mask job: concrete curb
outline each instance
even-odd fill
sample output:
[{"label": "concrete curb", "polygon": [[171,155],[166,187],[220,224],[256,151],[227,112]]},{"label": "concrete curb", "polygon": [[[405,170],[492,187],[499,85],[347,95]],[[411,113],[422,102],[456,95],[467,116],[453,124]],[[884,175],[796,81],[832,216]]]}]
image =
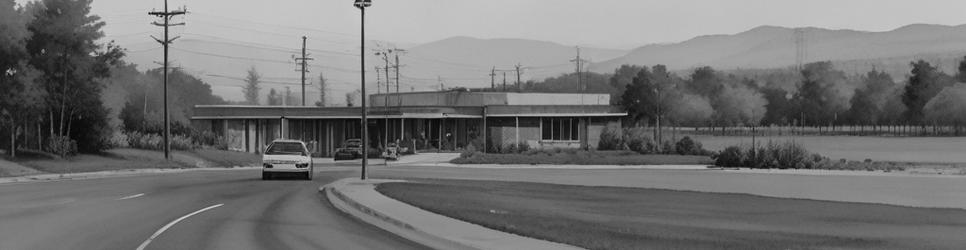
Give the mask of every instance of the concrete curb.
[{"label": "concrete curb", "polygon": [[410,164],[400,164],[396,166],[430,166],[452,168],[483,169],[563,169],[586,170],[609,170],[632,169],[667,170],[719,170],[714,168],[709,168],[711,165],[565,165],[537,164],[533,165],[529,164],[456,164],[447,162],[447,163]]},{"label": "concrete curb", "polygon": [[[321,187],[319,191],[325,194],[331,204],[342,211],[365,222],[410,240],[434,249],[581,249],[573,246],[534,239],[490,229],[477,225],[436,214],[423,210],[382,195],[374,190],[375,184],[390,182],[398,182],[393,180],[362,181],[352,178],[346,178]],[[369,191],[376,193],[383,202],[377,202],[381,207],[364,204],[343,190],[350,185],[363,186],[368,185]],[[462,227],[471,229],[454,234],[462,233],[464,237],[446,237],[444,232],[448,229],[438,228],[429,228],[418,224],[427,224],[427,220],[431,220],[430,224]],[[410,210],[418,210],[420,219],[400,216],[396,217],[390,214],[398,211],[390,211],[388,207]],[[515,243],[523,243],[519,245],[511,245]]]},{"label": "concrete curb", "polygon": [[462,245],[456,242],[424,232],[404,222],[390,217],[375,210],[363,205],[348,197],[330,184],[319,188],[324,193],[332,205],[344,212],[365,222],[402,237],[434,249],[478,249]]}]

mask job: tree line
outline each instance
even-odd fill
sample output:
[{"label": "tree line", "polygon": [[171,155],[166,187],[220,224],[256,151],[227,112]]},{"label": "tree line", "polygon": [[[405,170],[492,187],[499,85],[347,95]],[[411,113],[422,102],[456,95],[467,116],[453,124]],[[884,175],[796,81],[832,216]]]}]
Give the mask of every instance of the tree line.
[{"label": "tree line", "polygon": [[[607,74],[583,72],[580,80],[587,86],[579,91],[576,86],[577,75],[573,73],[507,87],[509,91],[533,92],[610,93],[612,104],[622,107],[628,114],[625,124],[636,126],[656,126],[659,122],[671,126],[719,129],[764,126],[831,128],[838,126],[862,126],[877,130],[892,126],[915,127],[921,129],[943,127],[957,135],[962,133],[966,124],[966,56],[951,76],[925,60],[910,61],[908,74],[899,78],[873,68],[864,74],[848,74],[834,67],[834,63],[827,61],[809,63],[798,69],[740,70],[720,71],[707,66],[685,71],[669,71],[665,65],[646,66],[624,65]],[[503,91],[499,88],[489,91]]]}]

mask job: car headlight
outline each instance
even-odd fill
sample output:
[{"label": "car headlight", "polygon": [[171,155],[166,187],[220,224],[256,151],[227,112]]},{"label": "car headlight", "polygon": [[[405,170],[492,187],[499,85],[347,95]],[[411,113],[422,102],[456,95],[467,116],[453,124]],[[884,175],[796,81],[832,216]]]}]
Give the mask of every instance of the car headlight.
[{"label": "car headlight", "polygon": [[296,168],[307,168],[309,164],[310,163],[298,163],[300,164],[296,164]]}]

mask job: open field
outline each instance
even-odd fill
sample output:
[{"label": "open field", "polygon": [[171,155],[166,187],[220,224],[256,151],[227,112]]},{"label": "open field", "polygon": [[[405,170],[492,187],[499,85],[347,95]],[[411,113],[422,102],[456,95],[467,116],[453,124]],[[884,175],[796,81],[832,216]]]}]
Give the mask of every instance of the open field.
[{"label": "open field", "polygon": [[[794,141],[802,145],[811,152],[821,154],[835,160],[842,159],[861,161],[865,159],[871,159],[875,161],[914,162],[925,163],[966,163],[966,137],[886,137],[864,136],[769,136],[765,137],[756,137],[756,143],[766,143],[770,140],[775,142]],[[720,150],[728,146],[741,144],[750,145],[752,140],[750,136],[718,136],[694,135],[694,139],[701,142],[706,149],[714,151]]]},{"label": "open field", "polygon": [[424,209],[499,230],[594,249],[852,249],[957,249],[966,244],[962,233],[966,228],[966,210],[904,207],[900,206],[765,197],[745,194],[727,194],[640,188],[596,187],[510,182],[417,179],[409,183],[385,183],[376,188],[382,193]]}]

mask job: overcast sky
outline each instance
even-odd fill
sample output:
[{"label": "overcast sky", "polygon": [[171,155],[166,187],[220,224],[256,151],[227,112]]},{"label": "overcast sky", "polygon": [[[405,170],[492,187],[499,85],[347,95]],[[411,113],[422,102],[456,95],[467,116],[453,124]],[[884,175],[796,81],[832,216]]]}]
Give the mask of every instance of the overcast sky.
[{"label": "overcast sky", "polygon": [[[711,0],[622,0],[493,0],[481,1],[459,0],[375,0],[367,12],[367,32],[372,38],[399,43],[422,43],[454,36],[469,36],[483,38],[522,38],[552,41],[568,45],[590,45],[616,47],[628,47],[652,43],[679,42],[699,35],[736,33],[761,25],[772,25],[790,27],[811,26],[827,28],[884,31],[914,23],[957,25],[966,23],[966,0],[923,0],[909,1],[887,0],[741,0],[733,1]],[[255,22],[305,27],[334,33],[317,35],[336,41],[349,41],[358,34],[359,11],[353,7],[350,0],[280,0],[258,1],[216,0],[170,0],[172,6],[186,6],[197,15],[186,17],[190,25],[205,25],[206,18],[226,20],[234,18]],[[94,12],[109,21],[108,33],[115,35],[137,33],[146,29],[144,21],[151,20],[143,12],[162,6],[162,1],[130,0],[94,0]],[[191,23],[196,17],[199,23]],[[246,36],[240,30],[238,36]]]}]

